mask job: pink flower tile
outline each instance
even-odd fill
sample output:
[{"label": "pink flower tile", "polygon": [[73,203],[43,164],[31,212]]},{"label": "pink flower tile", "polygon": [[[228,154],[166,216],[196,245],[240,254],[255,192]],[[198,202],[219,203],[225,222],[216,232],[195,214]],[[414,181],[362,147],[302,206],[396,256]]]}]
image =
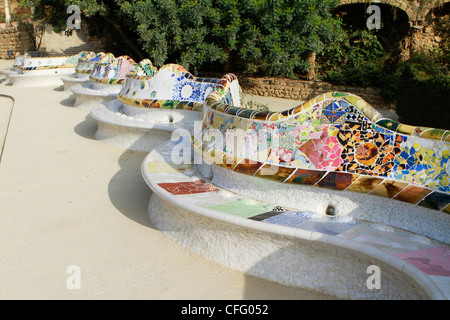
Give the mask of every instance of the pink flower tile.
[{"label": "pink flower tile", "polygon": [[412,264],[428,275],[445,276],[450,277],[450,248],[446,247],[437,247],[433,248],[407,252],[394,255],[399,258]]}]

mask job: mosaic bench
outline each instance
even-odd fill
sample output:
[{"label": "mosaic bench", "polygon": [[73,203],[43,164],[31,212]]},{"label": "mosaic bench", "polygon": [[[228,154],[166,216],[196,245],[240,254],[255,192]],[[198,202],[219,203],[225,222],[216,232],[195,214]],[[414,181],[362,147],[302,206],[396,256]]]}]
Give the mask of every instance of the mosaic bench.
[{"label": "mosaic bench", "polygon": [[[407,126],[383,117],[359,97],[342,93],[327,93],[286,112],[262,112],[233,106],[230,102],[235,100],[231,84],[237,77],[227,74],[203,104],[201,125],[193,129],[193,137],[188,133],[181,134],[151,151],[142,164],[141,171],[146,182],[153,191],[149,206],[149,216],[155,226],[173,240],[201,255],[237,270],[287,285],[311,288],[343,298],[360,299],[415,299],[419,298],[446,299],[450,298],[450,274],[449,221],[446,183],[447,131]],[[368,267],[378,266],[382,273],[382,289],[368,288]],[[424,175],[411,171],[414,165],[410,157],[416,154],[423,169],[435,168]],[[410,151],[412,146],[418,154]]]},{"label": "mosaic bench", "polygon": [[113,55],[109,53],[103,57],[100,61],[95,63],[92,71],[89,77],[90,81],[74,86],[70,89],[75,97],[74,106],[83,109],[89,110],[93,107],[103,102],[110,101],[116,99],[118,93],[122,87],[126,74],[135,68],[140,74],[144,74],[144,70],[143,66],[150,62],[147,58],[138,64],[134,60],[127,56],[114,57]]},{"label": "mosaic bench", "polygon": [[107,143],[123,148],[141,151],[149,151],[163,142],[169,140],[172,132],[178,129],[192,131],[195,121],[200,121],[201,112],[204,99],[216,86],[220,79],[201,78],[195,77],[182,66],[174,64],[168,64],[157,70],[153,69],[152,74],[140,75],[135,72],[129,72],[126,76],[125,83],[117,96],[119,100],[100,104],[91,110],[91,115],[98,123],[96,138]]},{"label": "mosaic bench", "polygon": [[27,57],[24,55],[20,55],[16,57],[14,62],[13,64],[13,68],[18,69],[16,70],[21,70],[22,66],[23,68],[24,60]]},{"label": "mosaic bench", "polygon": [[22,65],[23,67],[24,59],[27,58],[23,55],[21,55],[16,57],[13,63],[13,66],[10,68],[6,70],[2,70],[1,72],[5,77],[9,84],[13,84],[12,83],[9,79],[9,75],[14,74],[12,75],[18,74],[22,74]]},{"label": "mosaic bench", "polygon": [[11,72],[8,77],[12,85],[17,86],[46,86],[61,85],[63,84],[61,78],[70,74],[74,73],[78,60],[88,54],[85,50],[75,55],[67,57],[67,56],[56,57],[34,58],[24,57],[21,71],[16,74]]},{"label": "mosaic bench", "polygon": [[65,77],[61,78],[64,84],[64,91],[68,90],[72,87],[76,85],[89,82],[89,77],[94,67],[95,63],[100,61],[105,55],[105,53],[101,52],[97,54],[93,52],[89,52],[86,56],[80,59],[79,60],[75,69],[75,73]]},{"label": "mosaic bench", "polygon": [[[149,216],[154,226],[174,241],[194,252],[220,264],[245,273],[289,286],[312,289],[344,299],[448,299],[450,295],[450,277],[449,248],[437,241],[399,229],[380,224],[339,217],[331,217],[309,211],[277,206],[275,202],[260,201],[219,187],[201,173],[195,165],[172,162],[172,152],[185,142],[181,139],[164,143],[149,153],[143,162],[141,172],[152,193],[148,208]],[[367,286],[369,266],[378,266],[381,271],[381,288],[376,290]]]},{"label": "mosaic bench", "polygon": [[282,112],[262,112],[237,108],[221,102],[220,92],[213,92],[206,100],[203,110],[203,129],[216,130],[225,140],[231,132],[241,135],[239,140],[244,142],[237,148],[227,148],[226,144],[217,147],[200,140],[206,153],[214,152],[216,163],[210,167],[217,174],[230,179],[217,179],[217,183],[230,187],[235,178],[256,187],[252,188],[233,187],[240,192],[248,192],[263,199],[273,198],[283,205],[324,213],[329,207],[337,216],[349,216],[357,219],[384,223],[448,243],[450,223],[450,187],[449,183],[450,131],[405,125],[383,117],[362,99],[351,94],[334,92],[321,95],[298,107]]}]

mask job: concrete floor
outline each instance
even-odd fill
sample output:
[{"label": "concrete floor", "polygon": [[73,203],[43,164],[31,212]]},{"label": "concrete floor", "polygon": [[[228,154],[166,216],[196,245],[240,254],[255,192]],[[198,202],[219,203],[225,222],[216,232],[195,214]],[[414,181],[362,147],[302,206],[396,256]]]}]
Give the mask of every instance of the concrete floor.
[{"label": "concrete floor", "polygon": [[[307,290],[287,287],[237,272],[209,261],[188,251],[171,241],[154,228],[147,216],[147,207],[151,192],[141,176],[140,166],[147,153],[127,151],[107,145],[95,140],[96,123],[86,111],[71,107],[74,98],[69,93],[53,87],[35,88],[15,88],[2,82],[0,86],[0,147],[4,146],[0,164],[0,299],[195,299],[202,300],[217,299],[232,300],[255,299],[334,299],[329,296]],[[0,60],[0,71],[12,65],[12,60]]]}]

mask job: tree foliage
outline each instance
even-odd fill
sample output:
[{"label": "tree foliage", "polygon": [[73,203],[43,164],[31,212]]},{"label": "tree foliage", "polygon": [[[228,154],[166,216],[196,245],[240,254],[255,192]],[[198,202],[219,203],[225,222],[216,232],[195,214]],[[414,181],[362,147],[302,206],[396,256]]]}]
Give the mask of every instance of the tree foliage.
[{"label": "tree foliage", "polygon": [[319,58],[322,79],[333,83],[365,87],[381,85],[383,81],[384,67],[389,56],[378,40],[374,32],[366,30],[351,30],[353,31],[341,33],[338,39],[327,46],[323,51]]},{"label": "tree foliage", "polygon": [[24,4],[35,7],[35,15],[44,19],[55,27],[56,31],[64,30],[68,15],[65,11],[69,5],[78,5],[82,13],[82,21],[88,23],[92,32],[108,41],[110,45],[122,46],[130,51],[126,54],[140,58],[149,57],[157,67],[167,63],[179,63],[186,67],[195,70],[218,67],[227,72],[236,71],[293,77],[307,71],[309,66],[306,58],[313,53],[321,53],[328,44],[335,40],[340,31],[340,22],[331,16],[330,11],[336,4],[337,0],[159,0],[136,1],[124,0],[107,1],[95,0],[21,0]]},{"label": "tree foliage", "polygon": [[231,69],[254,73],[258,72],[275,75],[293,76],[297,73],[305,72],[308,68],[306,57],[313,52],[320,53],[339,31],[339,21],[331,17],[330,10],[336,5],[336,0],[276,0],[150,0],[148,1],[120,1],[121,9],[136,20],[140,43],[146,52],[156,65],[160,65],[170,60],[179,62],[188,68],[200,69],[209,63],[218,62],[223,64],[225,71]]},{"label": "tree foliage", "polygon": [[[442,102],[439,97],[448,97],[450,85],[448,74],[450,52],[449,21],[441,18],[444,13],[439,13],[440,22],[436,30],[444,41],[432,60],[417,56],[402,65],[398,60],[399,44],[409,29],[408,16],[392,14],[388,5],[381,5],[384,19],[382,30],[367,30],[366,23],[367,16],[364,4],[345,9],[337,6],[339,0],[109,0],[20,0],[23,7],[34,7],[34,16],[53,25],[56,32],[64,30],[68,16],[66,10],[69,5],[78,5],[82,14],[82,23],[86,24],[90,33],[102,39],[105,50],[116,55],[128,55],[137,60],[148,58],[158,67],[168,63],[179,63],[190,71],[229,72],[274,76],[295,77],[306,75],[312,67],[322,80],[339,84],[359,86],[381,86],[385,98],[397,103],[399,113],[406,122],[415,123],[406,117],[415,114],[418,119],[426,119],[422,105],[428,100],[437,111]],[[434,124],[430,120],[423,125],[442,127],[442,123]],[[316,57],[315,66],[308,65],[312,57]]]},{"label": "tree foliage", "polygon": [[445,129],[450,129],[449,125],[450,121],[450,113],[446,111],[447,102],[450,98],[450,74],[448,74],[447,67],[443,66],[439,56],[417,53],[407,61],[399,65],[387,79],[384,90],[390,93],[389,97],[391,97],[395,100],[397,113],[401,122],[419,126],[431,127]]}]

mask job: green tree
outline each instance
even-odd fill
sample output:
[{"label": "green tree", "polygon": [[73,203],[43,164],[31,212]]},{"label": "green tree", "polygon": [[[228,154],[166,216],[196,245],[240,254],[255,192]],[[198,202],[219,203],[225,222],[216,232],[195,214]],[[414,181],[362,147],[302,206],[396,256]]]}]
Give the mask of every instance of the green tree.
[{"label": "green tree", "polygon": [[400,64],[394,69],[390,73],[386,73],[382,87],[382,92],[386,99],[395,102],[397,113],[401,122],[413,125],[420,126],[444,129],[450,129],[449,125],[450,121],[450,113],[446,111],[447,106],[447,102],[450,98],[450,74],[448,74],[446,64],[441,61],[439,55],[421,52],[417,52],[408,60]]},{"label": "green tree", "polygon": [[139,40],[151,60],[158,66],[168,62],[177,62],[188,68],[198,69],[205,64],[217,61],[224,64],[230,56],[230,52],[236,49],[236,40],[240,24],[237,0],[224,0],[220,1],[206,0],[154,0],[150,1],[121,1],[121,9],[136,21]]},{"label": "green tree", "polygon": [[381,85],[384,72],[385,61],[389,57],[373,32],[366,30],[356,30],[341,33],[336,41],[330,43],[323,51],[319,59],[321,64],[321,76],[323,80],[337,84],[341,84],[366,87],[372,85]]},{"label": "green tree", "polygon": [[109,41],[109,48],[116,48],[122,54],[143,58],[150,58],[157,67],[167,63],[178,63],[189,69],[198,70],[212,68],[226,72],[247,72],[278,76],[295,77],[310,70],[309,58],[321,53],[341,32],[340,21],[332,17],[330,11],[336,4],[338,0],[148,0],[144,1],[118,0],[113,1],[89,0],[22,0],[23,3],[34,6],[36,16],[43,18],[58,30],[63,30],[68,17],[66,11],[69,4],[78,5],[82,13],[82,23],[87,21],[90,32]]},{"label": "green tree", "polygon": [[308,63],[308,57],[314,54],[320,54],[328,44],[333,41],[341,32],[340,21],[332,17],[330,10],[336,6],[337,0],[283,0],[275,1],[247,0],[242,2],[243,27],[241,32],[242,36],[240,44],[240,54],[246,63],[248,71],[253,72],[258,71],[271,75],[280,75],[293,77],[297,74],[303,74],[311,67]]},{"label": "green tree", "polygon": [[200,69],[203,65],[217,61],[223,63],[225,71],[237,70],[255,73],[259,72],[271,75],[295,76],[296,73],[304,73],[310,67],[306,60],[310,54],[322,52],[328,42],[333,40],[340,31],[339,21],[331,16],[330,11],[336,4],[337,0],[240,0],[150,0],[146,1],[121,1],[121,9],[136,21],[140,41],[144,49],[157,66],[169,60],[177,61],[185,66]]}]

